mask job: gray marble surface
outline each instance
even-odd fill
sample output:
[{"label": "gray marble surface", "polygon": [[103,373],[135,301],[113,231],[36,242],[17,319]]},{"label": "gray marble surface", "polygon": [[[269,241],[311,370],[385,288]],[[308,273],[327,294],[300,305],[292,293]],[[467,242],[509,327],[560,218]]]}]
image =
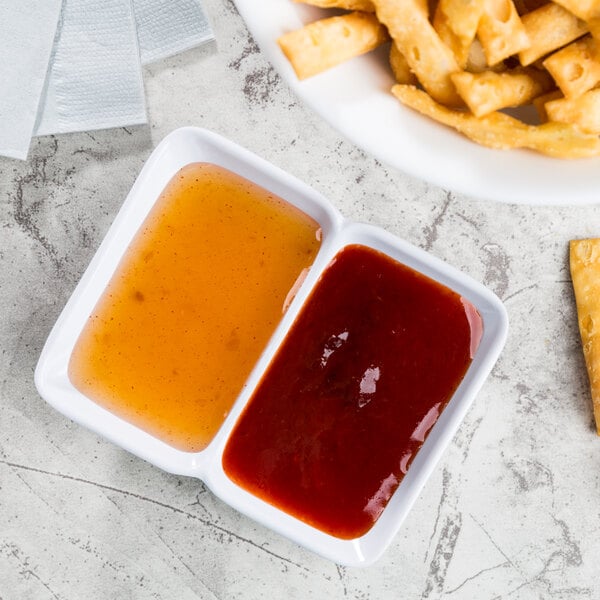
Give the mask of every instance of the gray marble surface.
[{"label": "gray marble surface", "polygon": [[[204,0],[218,39],[217,44],[150,66],[145,73],[150,126],[42,138],[34,142],[28,162],[0,159],[0,600],[305,598],[536,599],[591,599],[600,597],[600,441],[595,434],[567,264],[568,239],[600,234],[598,207],[527,207],[478,201],[434,187],[385,166],[352,145],[304,106],[288,90],[257,49],[231,1]],[[489,286],[504,301],[512,323],[506,348],[460,429],[388,551],[374,566],[363,569],[342,568],[314,555],[245,518],[214,497],[200,482],[163,473],[65,418],[40,399],[33,384],[34,367],[47,334],[104,235],[142,165],[158,141],[174,128],[190,124],[208,127],[245,146],[319,190],[349,218],[378,225],[449,262]]]}]

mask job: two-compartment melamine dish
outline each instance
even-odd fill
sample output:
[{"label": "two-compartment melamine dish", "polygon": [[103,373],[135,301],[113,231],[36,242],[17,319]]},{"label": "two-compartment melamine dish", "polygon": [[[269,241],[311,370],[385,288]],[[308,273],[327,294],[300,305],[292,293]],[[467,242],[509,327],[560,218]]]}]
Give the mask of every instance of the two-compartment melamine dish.
[{"label": "two-compartment melamine dish", "polygon": [[[444,449],[451,439],[502,349],[507,334],[507,317],[501,302],[485,287],[425,252],[376,227],[348,222],[319,194],[293,177],[238,146],[212,133],[197,128],[184,128],[171,133],[156,149],[145,165],[103,242],[52,330],[38,363],[35,379],[40,394],[60,412],[134,454],[167,471],[202,479],[215,494],[236,509],[311,550],[340,564],[365,565],[377,559],[393,538]],[[341,249],[353,243],[371,247],[451,289],[475,306],[483,321],[483,332],[478,349],[464,378],[419,451],[401,483],[372,529],[357,539],[345,540],[323,533],[240,488],[228,477],[222,466],[222,454],[235,424],[322,272]],[[212,162],[240,175],[294,205],[317,221],[322,228],[322,245],[308,275],[254,368],[235,404],[213,441],[202,452],[184,452],[170,446],[98,405],[75,388],[68,375],[69,360],[81,331],[133,238],[164,188],[178,170],[193,162]]]}]

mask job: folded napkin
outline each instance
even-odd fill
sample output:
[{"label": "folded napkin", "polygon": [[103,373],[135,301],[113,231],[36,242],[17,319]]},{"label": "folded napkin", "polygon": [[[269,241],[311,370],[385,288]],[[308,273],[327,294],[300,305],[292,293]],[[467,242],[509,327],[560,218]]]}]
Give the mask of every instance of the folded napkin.
[{"label": "folded napkin", "polygon": [[32,135],[44,135],[142,124],[147,121],[141,65],[170,56],[213,39],[212,30],[198,0],[0,0],[0,39],[3,43],[0,62],[0,154],[25,160]]},{"label": "folded napkin", "polygon": [[56,42],[46,92],[45,100],[35,134],[41,135],[98,129],[145,123],[146,115],[143,83],[134,16],[130,0],[64,0],[59,36]]},{"label": "folded napkin", "polygon": [[0,56],[0,155],[21,159],[26,158],[35,124],[37,114],[57,27],[61,6],[61,0],[5,0],[0,3],[0,38],[2,45]]},{"label": "folded napkin", "polygon": [[214,38],[211,28],[198,0],[145,0],[133,0],[142,65],[147,64],[171,56],[202,44]]}]

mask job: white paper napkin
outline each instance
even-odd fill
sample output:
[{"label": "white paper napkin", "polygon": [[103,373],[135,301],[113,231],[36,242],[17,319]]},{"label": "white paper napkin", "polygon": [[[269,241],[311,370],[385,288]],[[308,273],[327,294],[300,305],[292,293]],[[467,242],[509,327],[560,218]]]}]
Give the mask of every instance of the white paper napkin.
[{"label": "white paper napkin", "polygon": [[147,64],[176,54],[214,39],[213,32],[198,0],[133,0],[142,64]]},{"label": "white paper napkin", "polygon": [[146,115],[141,63],[148,63],[170,56],[214,39],[211,28],[198,0],[0,0],[0,40],[4,44],[0,56],[0,154],[25,160],[32,135],[43,135],[133,125],[147,122]]},{"label": "white paper napkin", "polygon": [[61,0],[1,0],[0,5],[0,40],[2,44],[0,55],[0,155],[21,159],[26,159],[34,127],[41,96],[48,68],[48,63],[54,40],[61,6]]},{"label": "white paper napkin", "polygon": [[35,135],[41,135],[98,129],[146,123],[146,115],[143,84],[135,22],[131,0],[64,0],[59,36],[56,44],[43,107]]}]

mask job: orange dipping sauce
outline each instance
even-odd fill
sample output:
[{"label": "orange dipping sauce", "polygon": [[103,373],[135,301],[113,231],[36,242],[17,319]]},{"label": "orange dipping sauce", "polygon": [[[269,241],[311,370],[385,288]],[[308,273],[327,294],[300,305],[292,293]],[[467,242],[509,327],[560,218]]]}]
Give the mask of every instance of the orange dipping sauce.
[{"label": "orange dipping sauce", "polygon": [[77,341],[69,365],[69,377],[76,388],[101,406],[176,448],[192,452],[203,450],[216,434],[287,307],[295,283],[312,263],[320,246],[319,224],[295,207],[254,184],[216,165],[196,162],[181,169],[164,190],[129,247]]}]

